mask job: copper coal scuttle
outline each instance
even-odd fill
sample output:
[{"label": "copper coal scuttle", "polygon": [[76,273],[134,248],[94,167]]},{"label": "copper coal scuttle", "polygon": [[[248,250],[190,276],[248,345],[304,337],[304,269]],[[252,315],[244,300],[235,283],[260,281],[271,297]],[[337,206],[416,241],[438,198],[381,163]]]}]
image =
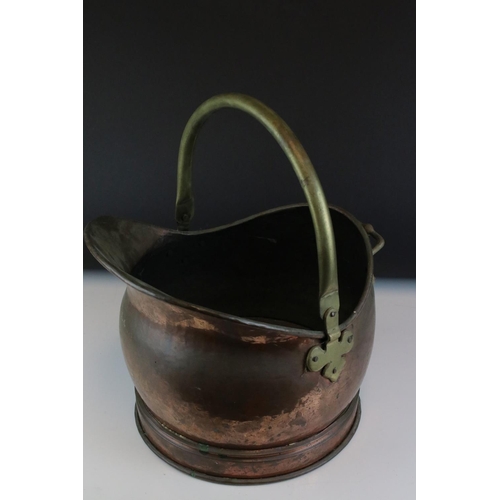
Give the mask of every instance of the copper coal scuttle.
[{"label": "copper coal scuttle", "polygon": [[[366,371],[372,349],[375,325],[373,256],[385,243],[369,224],[363,224],[345,210],[327,204],[318,177],[304,149],[288,126],[270,108],[253,98],[238,93],[213,97],[198,107],[185,128],[180,145],[176,210],[178,230],[165,229],[142,223],[102,216],[87,225],[84,238],[92,254],[104,267],[127,284],[120,311],[120,335],[125,360],[136,389],[135,419],[141,436],[154,453],[174,467],[202,479],[231,484],[272,482],[298,476],[326,463],[346,446],[358,427],[361,412],[358,391]],[[237,108],[253,116],[272,134],[290,160],[307,199],[307,203],[274,209],[222,227],[198,231],[188,231],[195,207],[191,187],[192,157],[198,131],[210,114],[223,107]]]}]

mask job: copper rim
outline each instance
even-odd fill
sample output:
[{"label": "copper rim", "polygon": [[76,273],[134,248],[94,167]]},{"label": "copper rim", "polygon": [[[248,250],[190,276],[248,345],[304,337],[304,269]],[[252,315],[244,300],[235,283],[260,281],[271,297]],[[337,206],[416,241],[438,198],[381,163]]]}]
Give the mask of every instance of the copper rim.
[{"label": "copper rim", "polygon": [[[217,483],[241,485],[246,484],[263,484],[287,480],[314,470],[330,460],[342,451],[352,438],[358,427],[361,415],[361,408],[359,394],[355,397],[342,414],[324,430],[302,441],[279,447],[254,450],[218,448],[195,442],[169,429],[156,418],[138,395],[135,407],[135,420],[140,435],[149,448],[160,458],[177,469],[193,477]],[[236,465],[239,469],[235,476],[217,475],[211,468],[217,469],[224,462]],[[310,456],[309,463],[303,467],[290,466],[290,460]],[[160,450],[162,443],[178,451],[174,455],[180,462]],[[248,474],[255,474],[255,466],[265,463],[267,472],[259,472],[257,477],[244,477]],[[325,456],[324,451],[330,443],[334,443],[333,449],[329,448]],[[283,471],[278,474],[272,474],[273,469]]]}]

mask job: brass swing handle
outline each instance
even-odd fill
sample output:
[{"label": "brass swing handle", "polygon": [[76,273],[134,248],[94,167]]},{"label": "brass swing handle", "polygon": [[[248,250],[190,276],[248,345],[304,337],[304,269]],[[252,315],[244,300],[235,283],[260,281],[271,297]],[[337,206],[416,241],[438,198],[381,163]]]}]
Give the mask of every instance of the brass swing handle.
[{"label": "brass swing handle", "polygon": [[271,133],[287,156],[293,167],[305,194],[310,210],[315,230],[318,258],[320,288],[319,292],[320,314],[325,320],[327,333],[331,336],[338,333],[340,304],[339,295],[334,234],[328,206],[320,183],[309,157],[295,135],[283,120],[271,109],[256,99],[242,94],[223,94],[208,99],[192,115],[185,128],[181,140],[178,161],[176,212],[177,223],[180,230],[187,230],[194,213],[194,200],[192,192],[192,162],[197,134],[208,117],[217,110],[223,108],[235,108],[243,111],[254,117]]}]

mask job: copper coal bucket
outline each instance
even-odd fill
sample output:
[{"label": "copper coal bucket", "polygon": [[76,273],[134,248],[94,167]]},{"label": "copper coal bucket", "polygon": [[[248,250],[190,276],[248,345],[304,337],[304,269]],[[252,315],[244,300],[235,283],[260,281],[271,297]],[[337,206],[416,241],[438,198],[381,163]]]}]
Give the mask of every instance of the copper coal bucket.
[{"label": "copper coal bucket", "polygon": [[[364,225],[344,210],[328,205],[312,164],[293,132],[273,111],[255,99],[237,93],[213,97],[199,107],[186,125],[180,145],[176,214],[179,231],[111,217],[99,217],[85,228],[85,242],[97,261],[127,284],[120,311],[120,333],[124,357],[136,389],[136,424],[145,443],[163,460],[194,477],[231,484],[271,482],[291,478],[320,466],[344,449],[356,430],[361,414],[358,392],[371,355],[375,326],[373,256],[385,243],[370,225]],[[225,226],[201,231],[188,231],[194,207],[191,185],[192,157],[197,133],[209,114],[223,107],[237,108],[255,117],[274,136],[289,159],[305,193],[307,203],[274,209]]]}]

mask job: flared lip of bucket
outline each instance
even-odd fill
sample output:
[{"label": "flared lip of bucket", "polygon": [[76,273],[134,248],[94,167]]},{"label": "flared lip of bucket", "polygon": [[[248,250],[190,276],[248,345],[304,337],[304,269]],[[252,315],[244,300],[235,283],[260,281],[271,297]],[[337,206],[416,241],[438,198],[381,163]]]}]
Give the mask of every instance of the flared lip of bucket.
[{"label": "flared lip of bucket", "polygon": [[[91,253],[105,269],[115,275],[129,286],[136,290],[161,301],[180,307],[241,324],[283,333],[283,332],[300,337],[324,339],[325,333],[321,331],[317,331],[306,329],[283,326],[233,315],[181,300],[166,293],[137,278],[111,261],[110,256],[101,246],[92,233],[95,226],[101,226],[114,222],[125,222],[147,228],[158,235],[155,244],[144,253],[147,253],[161,243],[167,234],[183,234],[191,236],[216,232],[224,230],[273,213],[297,208],[308,207],[306,203],[283,206],[268,210],[228,224],[208,229],[193,231],[182,231],[164,228],[141,222],[108,216],[101,216],[88,223],[84,231],[84,240]],[[356,307],[351,314],[340,326],[341,330],[345,329],[361,311],[370,291],[370,284],[373,278],[373,259],[371,246],[368,235],[359,221],[351,214],[337,206],[329,205],[329,208],[341,213],[349,219],[359,230],[364,240],[367,259],[367,270],[364,290]],[[342,301],[342,293],[340,289],[340,298]]]}]

